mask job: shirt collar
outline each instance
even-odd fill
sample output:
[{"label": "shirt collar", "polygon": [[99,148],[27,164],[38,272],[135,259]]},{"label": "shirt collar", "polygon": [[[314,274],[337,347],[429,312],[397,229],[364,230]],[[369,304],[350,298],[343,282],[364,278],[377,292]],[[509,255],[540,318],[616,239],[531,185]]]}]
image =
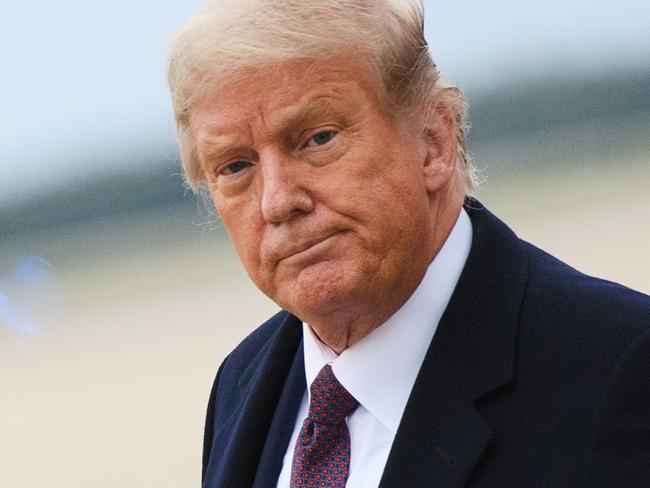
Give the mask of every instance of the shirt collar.
[{"label": "shirt collar", "polygon": [[454,226],[443,246],[429,266],[419,286],[403,306],[383,324],[339,355],[321,342],[307,324],[303,324],[305,367],[307,385],[311,384],[324,364],[331,364],[337,379],[357,400],[364,407],[392,432],[396,432],[415,380],[441,317],[450,299],[468,256],[472,239],[472,227],[468,214],[462,209]]}]

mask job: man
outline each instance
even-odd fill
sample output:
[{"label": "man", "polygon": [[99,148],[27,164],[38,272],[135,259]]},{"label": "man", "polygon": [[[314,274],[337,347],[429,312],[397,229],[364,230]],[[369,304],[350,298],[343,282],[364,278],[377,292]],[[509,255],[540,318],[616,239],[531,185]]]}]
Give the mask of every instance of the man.
[{"label": "man", "polygon": [[221,0],[205,6],[181,29],[173,43],[169,75],[187,180],[193,188],[207,188],[245,267],[255,284],[284,309],[245,339],[221,364],[210,398],[205,432],[203,486],[208,487],[625,487],[650,486],[650,298],[619,286],[583,275],[523,241],[469,195],[474,184],[463,135],[465,107],[460,90],[443,84],[425,46],[422,8],[415,0]]}]

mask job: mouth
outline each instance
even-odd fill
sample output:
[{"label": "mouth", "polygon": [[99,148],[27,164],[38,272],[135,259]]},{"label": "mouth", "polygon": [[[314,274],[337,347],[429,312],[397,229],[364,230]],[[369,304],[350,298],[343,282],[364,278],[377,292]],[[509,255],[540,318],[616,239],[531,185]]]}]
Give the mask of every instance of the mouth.
[{"label": "mouth", "polygon": [[343,231],[336,231],[321,237],[304,241],[293,247],[278,261],[282,261],[291,258],[296,258],[302,256],[306,256],[311,253],[320,251],[322,248],[326,247],[331,239],[343,233]]}]

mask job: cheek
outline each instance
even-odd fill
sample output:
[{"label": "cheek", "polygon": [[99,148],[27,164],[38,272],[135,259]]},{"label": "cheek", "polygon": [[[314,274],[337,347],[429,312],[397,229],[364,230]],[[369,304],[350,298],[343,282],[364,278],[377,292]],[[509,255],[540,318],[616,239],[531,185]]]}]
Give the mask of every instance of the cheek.
[{"label": "cheek", "polygon": [[260,225],[259,219],[252,210],[251,205],[233,205],[227,206],[217,206],[218,213],[228,233],[235,250],[247,271],[251,277],[259,275],[261,270],[261,258],[260,258],[263,233],[263,226]]},{"label": "cheek", "polygon": [[356,179],[347,189],[347,205],[349,209],[357,214],[359,219],[379,228],[378,232],[382,233],[409,227],[413,220],[418,218],[426,208],[428,204],[426,189],[420,178],[405,166],[401,166],[396,172],[388,168],[383,174],[373,175],[363,179]]},{"label": "cheek", "polygon": [[226,225],[229,234],[234,247],[242,261],[247,266],[255,264],[256,266],[259,261],[259,250],[255,243],[260,239],[256,239],[255,232],[251,229],[241,225],[238,225],[234,227]]},{"label": "cheek", "polygon": [[236,232],[229,231],[230,237],[234,247],[246,272],[254,284],[263,292],[268,295],[272,294],[275,288],[274,281],[275,281],[274,272],[269,265],[263,258],[263,238],[262,234],[252,227],[243,229],[239,227]]}]

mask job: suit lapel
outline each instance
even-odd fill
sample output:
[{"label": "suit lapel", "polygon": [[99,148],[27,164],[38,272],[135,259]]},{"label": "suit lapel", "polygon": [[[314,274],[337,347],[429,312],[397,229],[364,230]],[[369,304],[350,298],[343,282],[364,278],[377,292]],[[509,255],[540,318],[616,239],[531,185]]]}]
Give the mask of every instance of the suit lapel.
[{"label": "suit lapel", "polygon": [[379,488],[396,488],[404,486],[458,488],[465,486],[491,439],[491,430],[475,405],[475,401],[513,379],[515,337],[519,312],[527,277],[527,259],[517,237],[501,222],[475,201],[469,199],[467,209],[473,224],[473,242],[465,267],[426,355],[404,413]]},{"label": "suit lapel", "polygon": [[215,465],[208,468],[210,482],[206,486],[223,487],[249,487],[253,485],[262,452],[273,417],[290,371],[296,368],[294,359],[302,337],[302,330],[299,319],[287,314],[266,348],[262,350],[242,375],[240,383],[242,401],[237,413],[220,427],[216,435],[224,434],[230,436],[226,448]]},{"label": "suit lapel", "polygon": [[302,342],[295,353],[294,360],[285,383],[276,408],[259,464],[255,481],[253,488],[268,488],[274,486],[281,471],[285,454],[292,434],[300,404],[306,389],[304,354]]}]

